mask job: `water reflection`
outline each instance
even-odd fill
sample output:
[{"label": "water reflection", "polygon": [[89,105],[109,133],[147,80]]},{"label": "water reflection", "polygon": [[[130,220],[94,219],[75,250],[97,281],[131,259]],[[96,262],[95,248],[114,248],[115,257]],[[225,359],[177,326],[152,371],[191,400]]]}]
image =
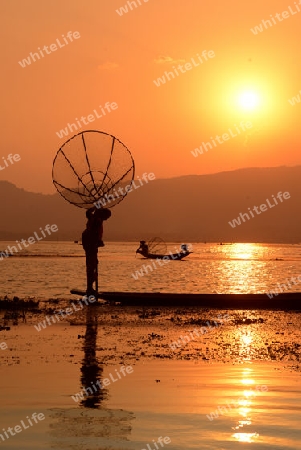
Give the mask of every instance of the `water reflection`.
[{"label": "water reflection", "polygon": [[103,367],[97,356],[98,310],[98,306],[93,304],[85,307],[86,311],[86,331],[84,336],[83,349],[84,354],[82,362],[80,379],[82,388],[82,400],[75,405],[72,400],[72,404],[70,408],[52,408],[50,416],[54,421],[50,424],[52,439],[52,443],[51,448],[55,448],[64,450],[68,449],[87,450],[98,450],[101,448],[119,448],[127,442],[130,438],[134,416],[132,412],[126,410],[107,408],[104,402],[108,396],[108,390],[102,387]]},{"label": "water reflection", "polygon": [[259,437],[259,433],[252,431],[254,430],[248,432],[252,424],[252,407],[254,407],[254,399],[257,394],[258,396],[258,390],[254,391],[252,387],[255,383],[255,381],[252,376],[253,369],[249,368],[245,368],[242,372],[241,384],[244,386],[249,386],[251,389],[244,390],[242,395],[237,402],[238,408],[237,410],[239,415],[241,416],[234,427],[231,428],[234,430],[239,430],[232,434],[232,437],[236,440],[240,442],[252,443]]},{"label": "water reflection", "polygon": [[255,442],[255,439],[253,438],[257,438],[259,436],[258,433],[236,433],[233,435],[239,442],[243,442],[250,443]]},{"label": "water reflection", "polygon": [[98,408],[100,404],[107,396],[107,390],[102,387],[101,378],[103,372],[103,368],[97,358],[96,353],[97,342],[98,322],[98,306],[93,304],[86,307],[86,330],[83,347],[84,357],[82,361],[81,374],[81,381],[82,391],[84,398],[80,404],[87,408]]},{"label": "water reflection", "polygon": [[[267,270],[268,266],[266,261],[268,248],[259,244],[236,243],[238,244],[226,245],[220,247],[220,252],[222,259],[216,267],[215,265],[216,289],[217,293],[252,293],[266,292],[268,289],[268,284],[269,274]],[[257,281],[260,280],[260,285]]]},{"label": "water reflection", "polygon": [[[251,361],[253,357],[254,346],[256,346],[256,340],[258,337],[253,336],[253,331],[246,330],[246,326],[241,326],[234,330],[232,336],[233,344],[236,348],[237,356],[238,361],[242,362],[245,361]],[[248,384],[251,381],[246,378],[244,383]],[[245,318],[248,319],[248,317]]]},{"label": "water reflection", "polygon": [[247,260],[253,260],[264,259],[268,250],[266,246],[260,244],[246,243],[233,243],[235,244],[222,246],[220,251],[224,259],[229,259],[234,260],[232,259]]}]

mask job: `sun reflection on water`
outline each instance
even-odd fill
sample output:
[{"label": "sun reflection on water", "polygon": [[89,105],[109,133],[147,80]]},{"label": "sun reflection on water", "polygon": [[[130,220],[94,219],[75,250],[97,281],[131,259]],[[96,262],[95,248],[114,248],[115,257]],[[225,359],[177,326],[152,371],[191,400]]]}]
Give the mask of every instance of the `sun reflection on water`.
[{"label": "sun reflection on water", "polygon": [[[268,248],[260,244],[244,243],[237,243],[230,245],[225,245],[221,246],[219,251],[223,258],[216,269],[216,292],[221,293],[225,292],[242,293],[256,293],[268,291],[266,282],[269,278],[267,271],[267,256]],[[260,287],[257,280],[261,280]]]},{"label": "sun reflection on water", "polygon": [[242,384],[249,385],[254,384],[254,380],[250,379],[243,379],[242,382]]},{"label": "sun reflection on water", "polygon": [[253,340],[253,337],[250,335],[242,335],[241,340],[242,338],[243,343],[247,346],[251,344]]},{"label": "sun reflection on water", "polygon": [[[232,337],[237,353],[238,360],[243,361],[248,361],[252,360],[252,347],[255,339],[256,342],[256,336],[254,336],[254,331],[246,330],[246,326],[242,326],[233,331]],[[246,384],[253,384],[254,381],[248,377],[246,373],[243,379],[242,383]],[[248,316],[248,313],[245,315]]]},{"label": "sun reflection on water", "polygon": [[238,259],[243,260],[258,259],[262,259],[267,251],[265,247],[260,244],[248,243],[235,243],[228,246],[223,246],[221,251],[226,259]]},{"label": "sun reflection on water", "polygon": [[[257,394],[252,390],[251,386],[255,384],[255,380],[253,379],[252,374],[253,370],[250,368],[245,368],[242,372],[241,384],[244,386],[250,386],[250,390],[244,390],[242,396],[237,402],[238,406],[238,413],[240,417],[236,424],[237,425],[231,428],[236,432],[232,434],[232,438],[240,442],[251,443],[255,441],[259,437],[258,433],[253,431],[247,432],[247,430],[252,424],[252,416],[251,418],[254,396]],[[243,345],[250,345],[253,339],[248,339],[246,340],[242,339]],[[243,430],[243,432],[238,431],[236,430]]]},{"label": "sun reflection on water", "polygon": [[232,435],[240,442],[243,442],[250,443],[254,442],[254,438],[260,437],[258,433],[236,433]]},{"label": "sun reflection on water", "polygon": [[[252,410],[249,408],[239,408],[239,410],[238,410],[241,416],[244,416],[242,417],[247,418],[248,413]],[[241,401],[241,404],[250,405],[250,402],[246,401]]]}]

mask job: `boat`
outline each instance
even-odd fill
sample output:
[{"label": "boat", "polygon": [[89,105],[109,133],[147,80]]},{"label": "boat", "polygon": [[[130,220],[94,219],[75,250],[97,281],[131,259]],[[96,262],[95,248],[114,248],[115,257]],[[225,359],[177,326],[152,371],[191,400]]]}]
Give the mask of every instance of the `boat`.
[{"label": "boat", "polygon": [[138,253],[145,257],[146,258],[151,259],[155,259],[174,260],[180,260],[192,253],[187,250],[186,252],[182,251],[178,253],[173,253],[169,252],[169,254],[153,254],[148,252],[144,252],[138,249],[137,249],[136,253]]},{"label": "boat", "polygon": [[188,244],[182,244],[179,253],[174,253],[170,252],[166,255],[166,245],[164,241],[160,238],[153,238],[147,245],[145,241],[140,241],[140,247],[136,250],[136,254],[140,254],[144,257],[150,259],[176,260],[181,260],[185,257],[192,253],[188,249]]},{"label": "boat", "polygon": [[[160,307],[164,306],[181,308],[194,307],[200,308],[221,309],[252,310],[261,310],[265,309],[272,310],[292,310],[296,311],[300,310],[301,293],[297,292],[281,293],[271,299],[265,293],[257,294],[230,294],[204,293],[200,294],[194,293],[177,293],[155,292],[119,292],[100,292],[95,296],[99,299],[114,303],[118,302],[124,305],[151,307]],[[69,292],[76,295],[83,296],[87,295],[85,291],[73,289]],[[91,305],[97,305],[97,302]]]}]

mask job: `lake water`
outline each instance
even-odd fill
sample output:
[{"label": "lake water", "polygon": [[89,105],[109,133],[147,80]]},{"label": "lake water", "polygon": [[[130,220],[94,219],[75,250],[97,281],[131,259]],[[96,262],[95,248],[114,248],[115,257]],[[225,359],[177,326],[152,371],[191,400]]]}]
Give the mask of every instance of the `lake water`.
[{"label": "lake water", "polygon": [[[0,374],[1,394],[0,417],[0,447],[5,450],[60,449],[69,450],[157,450],[154,445],[160,436],[171,440],[164,450],[234,450],[244,448],[259,450],[296,450],[300,448],[301,394],[300,351],[292,341],[300,342],[300,318],[298,314],[277,312],[275,320],[269,312],[258,312],[266,322],[262,324],[247,325],[228,323],[176,352],[170,351],[169,344],[179,334],[185,334],[193,325],[179,326],[166,318],[170,314],[179,318],[178,310],[170,311],[155,319],[139,320],[134,310],[117,306],[107,309],[107,313],[100,307],[86,309],[86,324],[80,312],[76,324],[61,323],[52,325],[39,332],[33,327],[39,319],[29,313],[26,324],[12,325],[10,331],[1,332],[1,339],[7,343],[9,349],[0,351]],[[5,436],[4,431],[28,421],[34,413],[43,414],[44,419],[14,435]],[[78,402],[73,398],[85,388],[95,386],[98,379],[103,384],[101,389],[93,389]],[[117,376],[122,366],[134,369],[125,376]],[[183,323],[192,315],[181,315]],[[239,312],[231,311],[231,317],[236,317]]]},{"label": "lake water", "polygon": [[[43,304],[38,312],[28,311],[25,323],[22,318],[1,310],[1,324],[11,327],[0,332],[0,341],[8,347],[0,351],[0,380],[1,390],[0,423],[0,445],[2,449],[122,450],[233,450],[252,447],[256,450],[296,450],[300,448],[301,394],[301,314],[291,311],[227,311],[228,319],[219,327],[209,328],[207,333],[171,350],[170,343],[190,334],[198,325],[227,312],[194,308],[156,308],[156,315],[146,315],[139,309],[118,304],[86,307],[59,321],[38,330],[35,326],[56,309],[65,308],[74,297],[69,292],[72,287],[85,287],[85,260],[82,246],[70,242],[54,243],[41,242],[31,247],[29,251],[0,261],[2,294],[55,300]],[[216,244],[193,244],[193,253],[183,261],[172,261],[145,274],[143,266],[151,261],[135,257],[136,243],[108,243],[100,252],[100,287],[107,291],[220,292],[265,292],[301,274],[301,245]],[[110,378],[112,373],[115,380],[77,402],[72,398],[84,389]],[[44,419],[11,436],[8,430],[28,422],[34,413],[43,414]],[[134,368],[132,373],[117,380],[116,374],[122,366]],[[163,447],[157,442],[160,436],[172,441]],[[169,243],[168,250],[179,249],[179,243]],[[141,270],[144,275],[135,280],[132,274]],[[3,250],[14,243],[1,242]],[[301,291],[298,281],[293,291]]]},{"label": "lake water", "polygon": [[[301,245],[241,244],[224,245],[192,243],[193,253],[181,261],[171,261],[161,266],[155,261],[147,260],[134,255],[139,243],[109,242],[99,250],[99,291],[202,293],[264,293],[277,288],[278,283],[285,283],[290,291],[301,292],[301,282],[297,279],[294,286],[290,278],[301,276]],[[82,246],[71,242],[38,242],[25,250],[21,251],[12,257],[4,258],[0,262],[0,270],[1,295],[28,297],[44,299],[50,298],[71,298],[70,288],[85,289],[86,283],[84,252]],[[178,252],[181,243],[168,243],[168,252]],[[0,250],[4,250],[16,243],[2,241]]]}]

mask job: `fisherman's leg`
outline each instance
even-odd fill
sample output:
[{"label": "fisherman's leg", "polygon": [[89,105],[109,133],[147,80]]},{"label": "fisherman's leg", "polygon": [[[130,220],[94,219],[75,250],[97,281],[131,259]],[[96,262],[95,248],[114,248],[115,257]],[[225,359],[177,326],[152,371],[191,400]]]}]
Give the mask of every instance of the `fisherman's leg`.
[{"label": "fisherman's leg", "polygon": [[97,253],[97,249],[91,255],[91,282],[89,285],[89,292],[91,293],[95,293],[92,291],[97,291],[98,287],[98,264]]},{"label": "fisherman's leg", "polygon": [[93,283],[95,279],[94,267],[95,267],[94,261],[93,254],[89,253],[86,253],[86,264],[87,284],[87,292],[91,292],[93,289]]},{"label": "fisherman's leg", "polygon": [[95,264],[96,262],[95,269],[95,291],[98,292],[98,262],[97,253],[96,255],[96,259]]}]

